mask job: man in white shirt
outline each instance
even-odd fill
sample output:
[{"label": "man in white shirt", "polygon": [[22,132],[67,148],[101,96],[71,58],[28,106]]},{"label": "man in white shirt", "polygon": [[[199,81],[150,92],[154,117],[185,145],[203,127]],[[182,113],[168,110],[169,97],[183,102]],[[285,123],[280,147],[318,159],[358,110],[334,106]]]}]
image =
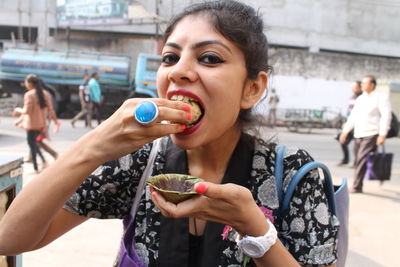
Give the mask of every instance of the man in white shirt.
[{"label": "man in white shirt", "polygon": [[343,131],[339,139],[342,144],[345,143],[347,136],[354,127],[356,162],[355,178],[351,191],[353,193],[362,193],[363,179],[366,172],[366,163],[368,153],[376,150],[377,145],[383,145],[385,141],[387,133],[390,127],[391,115],[391,106],[387,95],[376,91],[376,79],[372,76],[367,76],[363,78],[361,85],[363,94],[356,99],[353,110],[351,112],[343,128]]}]

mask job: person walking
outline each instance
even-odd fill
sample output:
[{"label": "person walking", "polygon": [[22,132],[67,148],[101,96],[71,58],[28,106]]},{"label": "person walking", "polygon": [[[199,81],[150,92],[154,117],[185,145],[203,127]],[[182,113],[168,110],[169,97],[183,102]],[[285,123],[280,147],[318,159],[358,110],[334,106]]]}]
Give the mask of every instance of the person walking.
[{"label": "person walking", "polygon": [[354,104],[354,107],[343,128],[343,132],[339,138],[340,143],[344,144],[351,130],[354,129],[356,161],[356,167],[354,181],[351,191],[353,193],[363,193],[363,179],[365,175],[367,158],[368,153],[375,151],[378,145],[384,145],[387,133],[390,128],[391,114],[391,106],[387,95],[376,91],[377,82],[374,76],[368,75],[363,78],[361,83],[362,95],[357,98]]},{"label": "person walking", "polygon": [[268,125],[274,128],[274,127],[276,123],[276,114],[277,106],[279,102],[279,98],[276,92],[275,88],[272,88],[270,94],[268,102],[269,104],[269,110],[267,120]]},{"label": "person walking", "polygon": [[27,140],[31,153],[33,166],[36,173],[40,172],[37,162],[37,154],[42,158],[44,167],[46,167],[46,161],[38,147],[36,139],[46,130],[47,124],[46,122],[49,109],[51,114],[53,112],[50,94],[46,92],[43,88],[39,78],[33,74],[29,74],[25,79],[25,86],[27,90],[24,96],[24,104],[23,108],[18,107],[14,109],[13,116],[22,115],[20,120],[17,122],[17,126],[21,127],[27,131]]},{"label": "person walking", "polygon": [[[346,140],[343,144],[341,143],[340,143],[343,154],[342,160],[336,165],[341,166],[347,164],[350,162],[350,155],[348,146],[353,139],[354,137],[354,131],[352,130],[347,136]],[[352,83],[352,91],[353,93],[349,101],[347,116],[349,116],[354,106],[356,98],[357,100],[358,96],[360,96],[362,92],[361,87],[361,81],[356,81]],[[353,166],[355,167],[356,163],[356,154],[354,151],[354,162]],[[340,134],[339,134],[337,138],[339,141]]]},{"label": "person walking", "polygon": [[[44,138],[50,140],[49,130],[51,122],[54,121],[55,125],[54,132],[58,132],[58,130],[60,127],[61,123],[58,119],[53,107],[52,95],[46,90],[45,89],[44,82],[38,76],[40,87],[43,88],[43,92],[45,95],[45,97],[50,99],[48,111],[46,117],[46,126],[43,130],[37,138],[36,136],[36,142],[39,149],[39,153],[38,154],[41,158],[44,163],[43,167],[47,167],[47,163],[40,149],[42,149],[51,155],[54,159],[54,160],[58,158],[58,154],[51,146],[44,142]],[[29,154],[25,162],[32,162],[32,154],[30,151]],[[21,121],[23,118],[22,117],[21,115]]]},{"label": "person walking", "polygon": [[90,75],[86,74],[85,74],[83,78],[83,82],[79,87],[79,95],[81,106],[81,111],[72,119],[71,123],[72,127],[76,127],[75,126],[76,121],[85,116],[85,121],[86,119],[85,125],[90,128],[92,128],[91,120],[92,112],[92,104],[90,94],[91,96],[91,90],[89,86]]},{"label": "person walking", "polygon": [[101,122],[102,118],[102,112],[101,108],[102,100],[101,102],[102,96],[102,94],[100,85],[98,81],[99,80],[99,76],[97,72],[94,72],[91,76],[91,78],[88,83],[88,84],[90,91],[90,96],[92,103],[92,110],[94,115],[95,113],[98,124],[98,126]]}]

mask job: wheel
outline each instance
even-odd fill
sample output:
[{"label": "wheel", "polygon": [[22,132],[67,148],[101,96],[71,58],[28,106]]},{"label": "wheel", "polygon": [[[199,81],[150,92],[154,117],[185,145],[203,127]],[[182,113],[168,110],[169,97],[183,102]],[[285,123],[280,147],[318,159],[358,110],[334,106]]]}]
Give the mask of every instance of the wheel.
[{"label": "wheel", "polygon": [[298,122],[288,122],[287,125],[288,130],[291,132],[298,132],[299,128]]}]

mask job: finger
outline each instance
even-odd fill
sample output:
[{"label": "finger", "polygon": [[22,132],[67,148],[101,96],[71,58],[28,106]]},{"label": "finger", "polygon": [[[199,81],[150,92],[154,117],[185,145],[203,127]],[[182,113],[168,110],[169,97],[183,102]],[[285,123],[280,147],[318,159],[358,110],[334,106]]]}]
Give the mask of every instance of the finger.
[{"label": "finger", "polygon": [[142,102],[147,101],[151,101],[155,103],[158,107],[166,107],[172,109],[186,111],[186,112],[190,111],[190,105],[184,102],[180,101],[174,101],[166,99],[160,98],[132,98],[134,99],[129,99],[124,102],[127,105],[133,108],[133,109],[139,104]]},{"label": "finger", "polygon": [[200,182],[195,184],[194,190],[198,193],[209,198],[216,199],[224,200],[227,202],[231,202],[248,197],[249,191],[245,188],[241,186],[233,184],[217,184],[206,182]]},{"label": "finger", "polygon": [[177,204],[167,201],[158,191],[153,191],[152,196],[153,202],[155,203],[162,213],[165,216],[173,218],[180,218],[185,217],[194,216],[198,215],[200,210],[205,208],[207,205],[203,202],[208,200],[204,196],[202,200],[200,196],[194,196],[188,199]]},{"label": "finger", "polygon": [[172,101],[165,99],[156,98],[152,99],[130,99],[124,102],[124,108],[123,115],[127,116],[127,120],[130,121],[135,120],[135,111],[138,105],[144,101],[150,101],[157,105],[158,111],[158,115],[155,121],[159,123],[163,121],[170,121],[176,123],[186,124],[190,121],[192,116],[189,111],[190,111],[190,105],[181,101]]},{"label": "finger", "polygon": [[178,204],[175,204],[166,200],[161,194],[156,191],[152,192],[152,199],[155,204],[160,210],[163,215],[163,216],[171,218],[180,218],[189,216],[190,212],[187,212],[188,208],[183,207],[183,209],[181,204],[182,202]]},{"label": "finger", "polygon": [[160,98],[154,99],[154,101],[159,107],[167,107],[173,109],[179,110],[190,111],[190,105],[184,102],[180,101],[176,101]]},{"label": "finger", "polygon": [[162,195],[158,193],[155,191],[154,190],[151,194],[153,203],[158,207],[163,216],[167,217],[171,217],[171,215],[163,208],[166,202]]},{"label": "finger", "polygon": [[145,136],[151,137],[154,139],[159,137],[166,136],[172,134],[176,134],[180,133],[186,129],[186,125],[182,124],[170,123],[157,123],[150,126],[146,126],[146,127],[141,126],[144,130],[142,134]]},{"label": "finger", "polygon": [[188,111],[173,109],[174,108],[160,106],[159,109],[159,115],[157,119],[157,122],[168,121],[176,123],[186,124],[190,121],[192,117],[191,113],[187,112]]}]

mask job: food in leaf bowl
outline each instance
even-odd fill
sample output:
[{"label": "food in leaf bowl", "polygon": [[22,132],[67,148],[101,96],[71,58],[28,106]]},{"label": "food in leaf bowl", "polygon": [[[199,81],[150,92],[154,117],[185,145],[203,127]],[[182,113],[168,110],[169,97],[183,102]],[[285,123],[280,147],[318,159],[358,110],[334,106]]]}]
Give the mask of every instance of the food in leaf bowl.
[{"label": "food in leaf bowl", "polygon": [[161,175],[154,176],[148,179],[147,182],[150,185],[164,197],[168,201],[176,204],[185,200],[193,196],[199,194],[193,190],[196,183],[204,181],[203,179],[196,177],[188,175],[182,174],[159,174]]}]

